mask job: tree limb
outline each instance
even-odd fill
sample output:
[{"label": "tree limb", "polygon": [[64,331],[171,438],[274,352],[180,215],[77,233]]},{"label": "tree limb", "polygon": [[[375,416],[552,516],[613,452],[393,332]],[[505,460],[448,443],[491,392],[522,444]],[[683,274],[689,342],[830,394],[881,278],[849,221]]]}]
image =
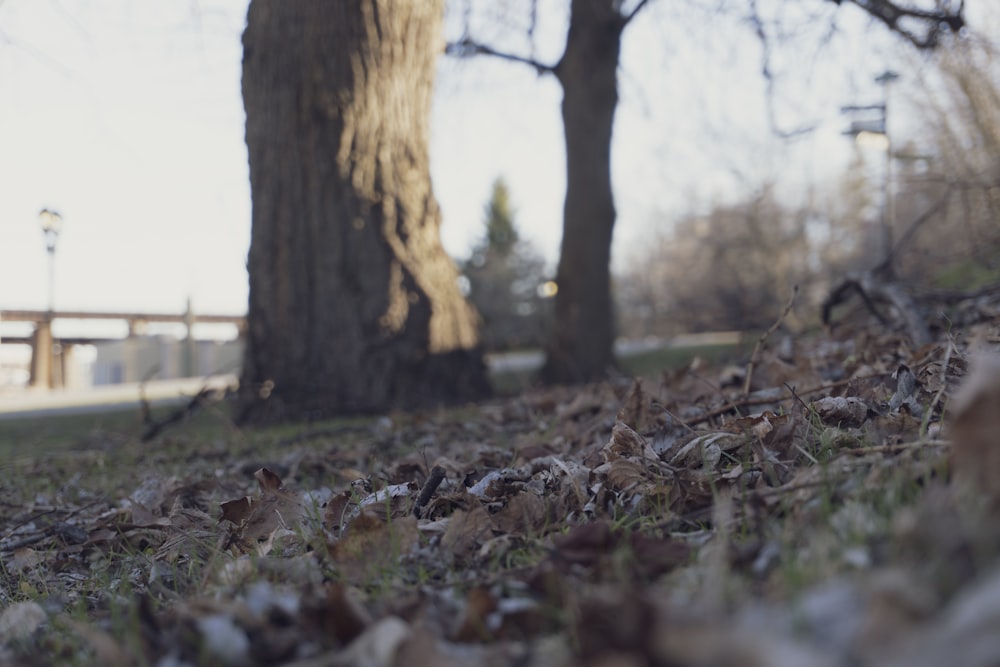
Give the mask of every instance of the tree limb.
[{"label": "tree limb", "polygon": [[767,33],[764,20],[759,11],[756,0],[750,0],[750,13],[747,19],[759,41],[761,46],[761,73],[765,83],[766,91],[765,98],[768,121],[773,134],[782,140],[793,139],[812,132],[817,128],[815,124],[799,127],[788,130],[780,128],[777,118],[775,101],[777,93],[777,81],[771,67],[771,59],[772,55],[771,41]]},{"label": "tree limb", "polygon": [[527,65],[533,67],[539,75],[555,73],[554,66],[546,64],[529,57],[525,57],[510,53],[498,51],[489,46],[474,41],[467,36],[456,42],[451,42],[446,47],[445,54],[460,57],[469,57],[477,55],[487,55]]},{"label": "tree limb", "polygon": [[623,25],[627,25],[649,2],[649,0],[640,0],[640,1],[633,10],[626,15],[623,16]]},{"label": "tree limb", "polygon": [[[849,0],[854,4],[920,49],[932,49],[937,46],[942,32],[946,30],[957,33],[965,26],[964,11],[964,0],[958,0],[957,7],[951,9],[955,2],[946,2],[939,5],[940,9],[927,10],[912,6],[904,6],[892,0]],[[927,30],[922,34],[904,27],[901,22],[908,19],[912,19],[920,23]],[[831,0],[840,5],[842,0]]]}]

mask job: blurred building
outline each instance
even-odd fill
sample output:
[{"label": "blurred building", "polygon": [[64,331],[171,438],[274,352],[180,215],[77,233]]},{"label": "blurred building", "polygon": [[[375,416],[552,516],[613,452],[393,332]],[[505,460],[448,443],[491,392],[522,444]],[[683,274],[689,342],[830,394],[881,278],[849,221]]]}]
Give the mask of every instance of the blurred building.
[{"label": "blurred building", "polygon": [[239,372],[243,346],[242,340],[219,341],[215,340],[190,340],[168,335],[132,336],[126,339],[98,344],[92,373],[94,385],[101,385],[139,382],[150,379],[169,379]]}]

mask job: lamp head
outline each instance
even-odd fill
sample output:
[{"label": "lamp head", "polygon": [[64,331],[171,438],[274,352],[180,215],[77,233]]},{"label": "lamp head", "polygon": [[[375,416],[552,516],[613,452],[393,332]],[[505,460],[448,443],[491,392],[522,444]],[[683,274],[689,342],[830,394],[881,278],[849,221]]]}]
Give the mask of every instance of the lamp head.
[{"label": "lamp head", "polygon": [[39,213],[39,220],[45,237],[47,252],[54,253],[56,241],[61,230],[63,220],[60,213],[44,208]]}]

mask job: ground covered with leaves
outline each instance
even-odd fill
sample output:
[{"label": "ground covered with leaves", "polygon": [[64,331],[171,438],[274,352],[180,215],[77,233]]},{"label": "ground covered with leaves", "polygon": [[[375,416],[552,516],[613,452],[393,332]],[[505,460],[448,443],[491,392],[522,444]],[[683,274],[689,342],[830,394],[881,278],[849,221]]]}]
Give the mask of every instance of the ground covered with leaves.
[{"label": "ground covered with leaves", "polygon": [[586,387],[531,390],[515,398],[445,411],[243,433],[228,423],[221,406],[144,444],[136,434],[82,433],[77,448],[47,455],[26,451],[0,464],[0,664],[205,665],[590,665],[594,666],[835,665],[995,665],[1000,655],[1000,361],[1000,301],[996,296],[954,304],[932,322],[933,341],[918,347],[889,324],[871,323],[798,339],[774,330],[742,363],[722,369],[692,365],[643,381],[624,378]]}]

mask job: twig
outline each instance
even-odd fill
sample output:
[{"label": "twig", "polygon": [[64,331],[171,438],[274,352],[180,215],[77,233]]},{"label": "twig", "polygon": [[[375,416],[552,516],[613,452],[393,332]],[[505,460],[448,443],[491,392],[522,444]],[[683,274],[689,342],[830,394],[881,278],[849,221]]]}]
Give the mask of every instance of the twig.
[{"label": "twig", "polygon": [[413,509],[413,515],[419,517],[422,509],[428,503],[438,487],[445,478],[445,471],[443,467],[439,466],[435,466],[431,469],[430,474],[421,490]]},{"label": "twig", "polygon": [[855,454],[860,455],[874,453],[885,453],[903,451],[928,447],[949,447],[952,441],[937,439],[924,439],[913,442],[871,446],[870,447],[846,448],[838,450],[838,454]]},{"label": "twig", "polygon": [[860,280],[853,278],[848,278],[832,291],[829,296],[825,299],[821,309],[821,322],[832,331],[832,310],[838,305],[846,301],[849,294],[852,290],[858,293],[869,312],[873,314],[882,325],[888,325],[888,320],[879,310]]},{"label": "twig", "polygon": [[780,486],[763,489],[752,489],[739,494],[736,498],[744,501],[752,498],[761,499],[768,497],[781,495],[798,491],[827,485],[839,481],[847,475],[829,475],[819,479],[787,484]]},{"label": "twig", "polygon": [[[964,9],[964,1],[958,4],[957,8],[953,10],[946,6],[933,10],[905,6],[891,0],[850,0],[865,11],[872,17],[880,21],[890,30],[898,34],[919,49],[933,49],[938,46],[940,35],[946,28],[956,34],[965,26]],[[924,29],[923,34],[918,34],[916,29],[908,27],[917,24]],[[839,4],[840,0],[832,0]]]},{"label": "twig", "polygon": [[207,402],[215,390],[206,385],[183,406],[161,420],[153,420],[149,412],[148,401],[143,397],[144,410],[147,427],[141,438],[142,443],[148,442],[154,438],[164,429],[169,426],[180,422],[191,416]]},{"label": "twig", "polygon": [[146,384],[159,373],[159,365],[148,371],[139,384],[140,411],[142,416],[142,422],[148,425],[154,423],[152,416],[151,407],[145,391]]},{"label": "twig", "polygon": [[879,311],[874,302],[876,298],[892,306],[902,321],[912,341],[919,347],[930,343],[932,339],[925,322],[912,298],[899,284],[891,282],[883,282],[872,272],[867,272],[858,277],[848,278],[829,295],[822,306],[822,323],[832,331],[832,311],[835,306],[845,301],[850,291],[854,290],[861,296],[868,310],[876,316],[883,326],[891,323],[889,319]]},{"label": "twig", "polygon": [[[712,410],[687,420],[688,425],[700,424],[733,411],[737,411],[739,407],[746,407],[792,400],[792,397],[784,398],[776,398],[772,396],[767,397],[745,398],[740,400],[730,401],[724,406]],[[816,386],[797,392],[799,396],[807,395],[838,388],[847,385],[852,382],[886,376],[889,373],[873,373],[871,374],[858,376]]]},{"label": "twig", "polygon": [[640,0],[640,1],[632,10],[632,11],[625,15],[623,15],[623,20],[626,25],[635,18],[635,17],[647,4],[650,0]]},{"label": "twig", "polygon": [[952,353],[954,350],[954,340],[949,333],[949,342],[946,351],[941,370],[941,385],[938,391],[934,397],[927,411],[927,415],[921,427],[921,434],[926,436],[926,430],[930,420],[937,405],[938,405],[947,386],[947,373]]},{"label": "twig", "polygon": [[785,381],[784,386],[791,394],[793,398],[798,401],[801,406],[808,411],[809,407],[804,401],[796,392],[795,388]]},{"label": "twig", "polygon": [[798,285],[794,285],[790,297],[781,314],[769,328],[760,337],[757,342],[748,365],[743,390],[744,397],[749,396],[753,372],[759,356],[760,351],[764,342],[780,325],[787,316],[793,305],[798,292]]},{"label": "twig", "polygon": [[665,407],[663,407],[663,412],[691,433],[697,435],[699,434],[686,422],[677,415],[673,413]]},{"label": "twig", "polygon": [[554,73],[555,68],[534,59],[496,50],[489,46],[475,41],[467,36],[457,42],[449,43],[446,47],[445,54],[463,57],[478,55],[486,55],[527,65],[535,69],[539,75],[547,73]]}]

